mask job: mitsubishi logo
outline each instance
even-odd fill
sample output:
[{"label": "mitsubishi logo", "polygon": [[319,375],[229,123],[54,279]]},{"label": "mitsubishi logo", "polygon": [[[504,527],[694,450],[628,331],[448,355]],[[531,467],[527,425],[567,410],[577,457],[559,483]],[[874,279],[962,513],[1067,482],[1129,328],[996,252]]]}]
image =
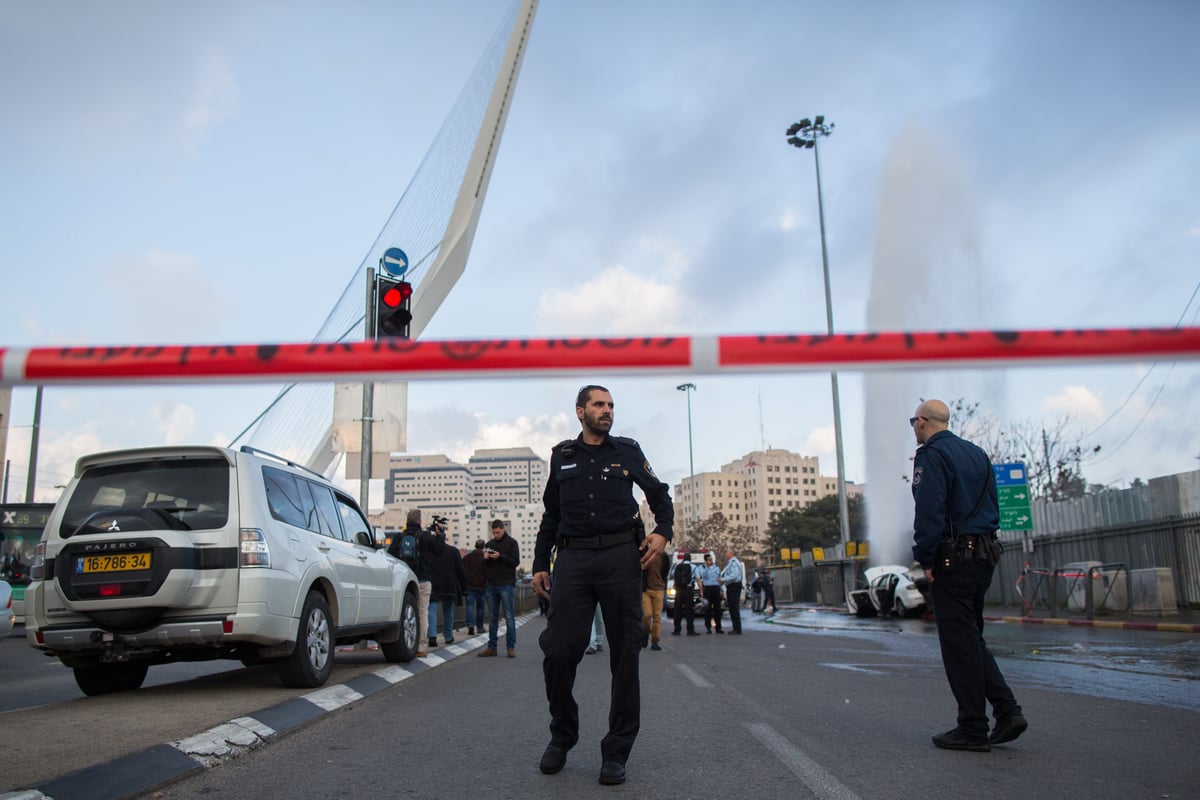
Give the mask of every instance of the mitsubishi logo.
[{"label": "mitsubishi logo", "polygon": [[116,520],[114,519],[111,524],[107,530],[109,532],[120,532],[120,529]]}]

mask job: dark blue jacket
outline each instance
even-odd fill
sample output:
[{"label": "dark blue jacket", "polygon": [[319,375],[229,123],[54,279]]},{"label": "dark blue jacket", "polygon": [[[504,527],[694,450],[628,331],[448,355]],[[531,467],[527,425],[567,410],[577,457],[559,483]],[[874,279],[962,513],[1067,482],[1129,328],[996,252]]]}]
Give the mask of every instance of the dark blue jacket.
[{"label": "dark blue jacket", "polygon": [[553,448],[548,479],[543,498],[545,508],[535,546],[533,573],[549,571],[551,554],[558,538],[585,537],[633,530],[639,506],[633,495],[633,485],[641,487],[657,522],[653,533],[662,534],[669,542],[673,534],[673,509],[668,486],[653,473],[638,443],[633,439],[610,435],[599,445],[586,445],[581,436],[561,442]]},{"label": "dark blue jacket", "polygon": [[995,477],[990,460],[982,449],[948,431],[939,431],[918,448],[915,456],[912,489],[915,507],[913,557],[925,569],[932,569],[936,561],[937,548],[940,541],[952,534],[993,534],[999,527],[999,515]]}]

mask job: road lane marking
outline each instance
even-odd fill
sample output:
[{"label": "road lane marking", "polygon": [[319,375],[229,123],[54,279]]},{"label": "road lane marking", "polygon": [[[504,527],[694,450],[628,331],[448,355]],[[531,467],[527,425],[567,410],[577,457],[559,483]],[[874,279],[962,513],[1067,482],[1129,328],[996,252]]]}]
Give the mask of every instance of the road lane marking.
[{"label": "road lane marking", "polygon": [[241,717],[198,734],[171,743],[173,747],[185,754],[204,762],[205,757],[219,759],[227,758],[243,750],[255,747],[276,733],[272,728],[250,717]]},{"label": "road lane marking", "polygon": [[859,672],[876,675],[885,675],[889,673],[883,671],[869,668],[855,664],[843,663],[823,663],[822,666],[837,669]]},{"label": "road lane marking", "polygon": [[752,734],[778,758],[815,796],[824,800],[859,800],[858,796],[813,760],[794,746],[785,738],[765,723],[747,723],[746,725]]},{"label": "road lane marking", "polygon": [[702,677],[690,667],[684,664],[675,664],[676,668],[683,673],[685,677],[697,687],[702,689],[711,688],[712,684]]}]

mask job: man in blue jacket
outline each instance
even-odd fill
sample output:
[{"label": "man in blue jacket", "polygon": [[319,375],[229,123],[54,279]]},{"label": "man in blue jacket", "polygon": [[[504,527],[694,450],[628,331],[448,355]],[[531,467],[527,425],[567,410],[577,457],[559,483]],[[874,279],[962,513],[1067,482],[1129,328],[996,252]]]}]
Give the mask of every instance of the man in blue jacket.
[{"label": "man in blue jacket", "polygon": [[[932,737],[938,748],[987,752],[992,746],[1014,740],[1028,728],[1024,716],[982,636],[984,599],[1000,554],[996,536],[999,522],[996,482],[990,459],[982,449],[948,431],[949,409],[941,400],[928,400],[920,404],[910,422],[918,444],[911,486],[915,504],[913,556],[929,579],[944,668],[958,706],[957,727]],[[989,736],[987,703],[991,702],[996,723]]]}]

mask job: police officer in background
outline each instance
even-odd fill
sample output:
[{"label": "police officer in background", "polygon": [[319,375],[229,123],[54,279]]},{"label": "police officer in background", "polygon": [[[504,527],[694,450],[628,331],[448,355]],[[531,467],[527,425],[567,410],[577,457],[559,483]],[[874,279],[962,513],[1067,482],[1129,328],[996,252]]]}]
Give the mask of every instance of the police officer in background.
[{"label": "police officer in background", "polygon": [[[588,385],[579,390],[575,410],[581,425],[581,435],[554,446],[544,498],[545,508],[535,546],[533,586],[540,595],[550,594],[548,621],[539,641],[544,654],[543,668],[551,718],[551,739],[538,766],[545,775],[560,772],[568,752],[578,741],[579,715],[572,691],[576,670],[590,639],[594,609],[599,603],[610,643],[611,701],[608,732],[601,742],[600,784],[619,784],[625,781],[625,765],[640,726],[639,660],[642,634],[641,571],[657,561],[672,536],[673,509],[668,486],[656,477],[636,440],[610,435],[614,408],[612,396],[603,386]],[[643,490],[657,525],[644,541],[633,489],[634,483]],[[549,572],[551,557],[557,547],[552,589]]]},{"label": "police officer in background", "polygon": [[[931,738],[939,748],[988,752],[992,745],[1014,740],[1027,729],[1027,722],[982,636],[984,597],[990,585],[1000,549],[994,539],[999,523],[996,481],[990,460],[982,449],[948,431],[949,409],[940,399],[921,402],[910,422],[918,444],[911,487],[915,503],[913,555],[929,580],[944,668],[958,706],[957,727]],[[989,736],[987,703],[991,702],[996,723]]]}]

